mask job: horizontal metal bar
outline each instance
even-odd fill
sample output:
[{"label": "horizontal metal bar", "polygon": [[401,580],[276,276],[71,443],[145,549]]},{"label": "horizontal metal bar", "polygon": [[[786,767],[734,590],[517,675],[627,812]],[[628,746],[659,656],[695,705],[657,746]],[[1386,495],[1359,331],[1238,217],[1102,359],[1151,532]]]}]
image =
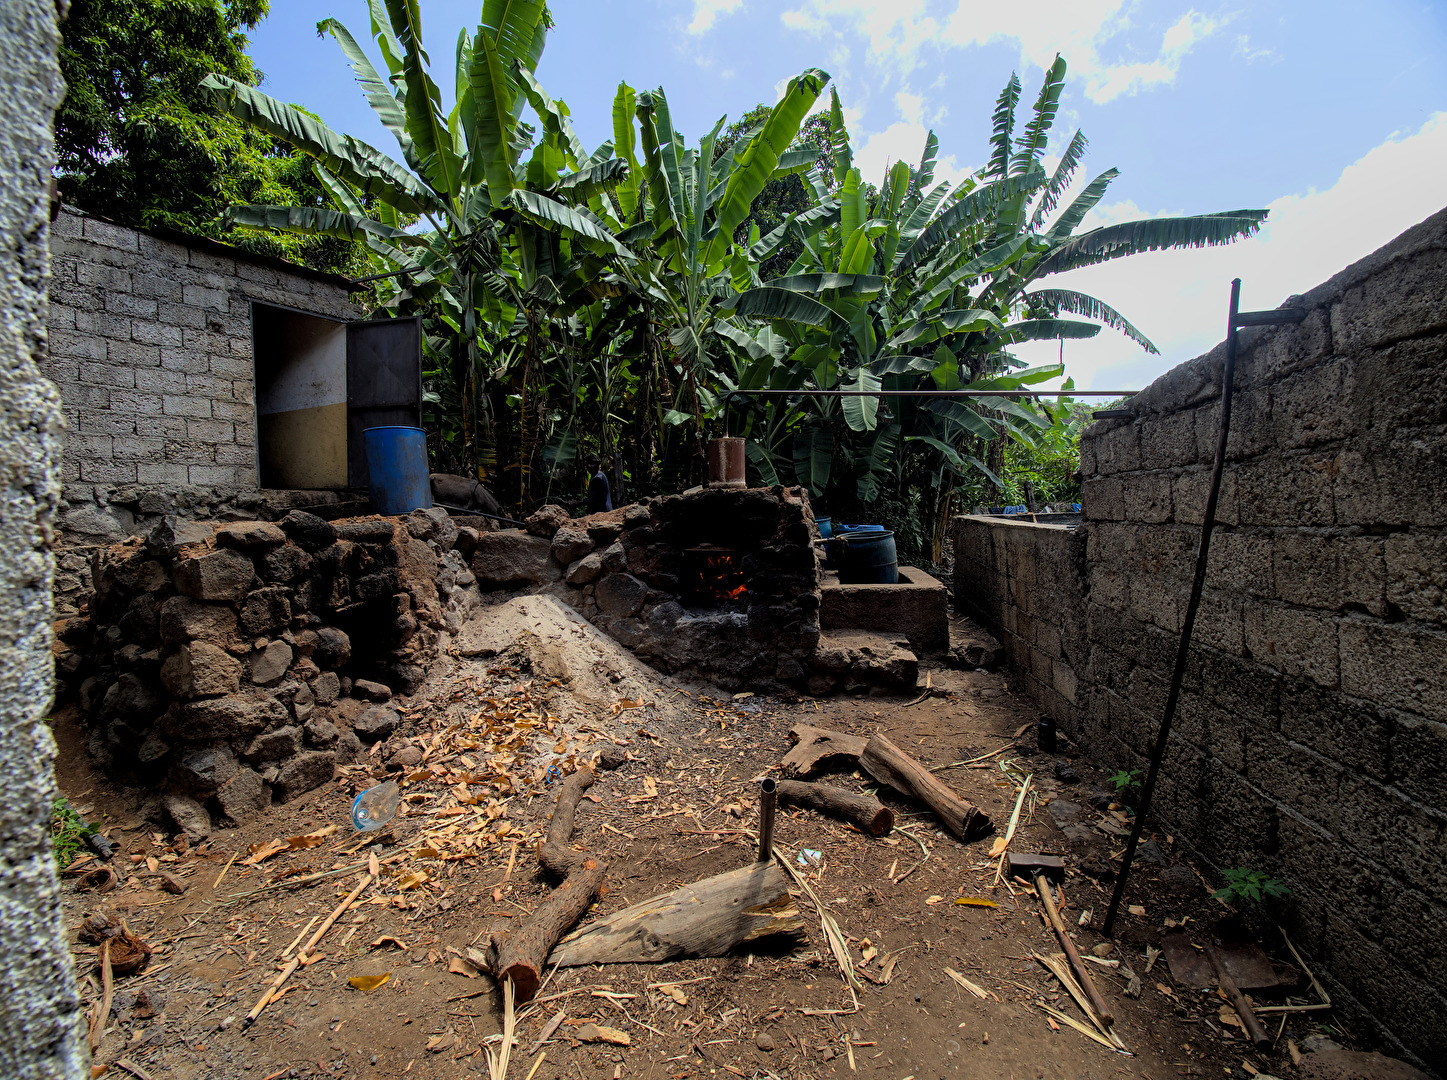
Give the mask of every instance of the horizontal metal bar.
[{"label": "horizontal metal bar", "polygon": [[1058,390],[1037,391],[1031,390],[892,390],[862,391],[798,389],[794,390],[763,389],[730,391],[722,395],[727,398],[752,396],[845,397],[1000,397],[1008,398],[1023,397],[1128,397],[1142,392],[1138,390],[1103,390],[1099,391],[1077,390],[1062,391]]},{"label": "horizontal metal bar", "polygon": [[1234,316],[1233,323],[1235,327],[1262,326],[1289,323],[1299,323],[1305,319],[1307,312],[1303,309],[1278,309],[1266,311],[1239,312]]}]

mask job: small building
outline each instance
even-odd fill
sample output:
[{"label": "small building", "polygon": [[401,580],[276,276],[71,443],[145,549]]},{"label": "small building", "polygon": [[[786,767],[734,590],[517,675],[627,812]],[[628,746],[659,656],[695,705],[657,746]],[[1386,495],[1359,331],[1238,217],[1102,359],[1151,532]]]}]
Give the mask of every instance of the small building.
[{"label": "small building", "polygon": [[421,327],[418,318],[366,320],[351,280],[175,231],[135,229],[63,208],[52,227],[48,375],[60,390],[66,422],[56,597],[58,616],[72,614],[88,583],[88,555],[92,548],[147,531],[164,515],[203,521],[278,516],[289,508],[356,502],[368,487],[360,430],[374,425],[421,423]]}]

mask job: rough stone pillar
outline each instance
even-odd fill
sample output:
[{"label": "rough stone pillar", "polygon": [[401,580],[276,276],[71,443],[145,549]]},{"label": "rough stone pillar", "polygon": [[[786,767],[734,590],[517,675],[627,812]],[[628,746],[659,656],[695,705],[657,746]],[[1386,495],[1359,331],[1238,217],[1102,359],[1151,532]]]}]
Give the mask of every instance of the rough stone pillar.
[{"label": "rough stone pillar", "polygon": [[0,1076],[22,1080],[78,1079],[89,1074],[75,982],[58,901],[58,882],[49,844],[50,809],[56,794],[53,774],[54,742],[45,721],[53,693],[51,638],[54,514],[60,492],[61,402],[55,388],[38,373],[46,347],[45,322],[48,279],[48,186],[53,154],[52,122],[64,90],[57,63],[59,0],[0,0],[0,173],[0,954],[5,964],[5,992],[0,997]]}]

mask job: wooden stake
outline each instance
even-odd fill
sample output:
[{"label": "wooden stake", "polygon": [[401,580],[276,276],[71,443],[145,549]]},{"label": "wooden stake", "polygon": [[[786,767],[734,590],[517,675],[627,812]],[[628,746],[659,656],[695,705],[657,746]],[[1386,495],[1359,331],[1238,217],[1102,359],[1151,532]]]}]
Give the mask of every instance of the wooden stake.
[{"label": "wooden stake", "polygon": [[1048,920],[1069,960],[1076,978],[1088,996],[1092,1007],[1105,1027],[1110,1027],[1114,1021],[1113,1015],[1092,979],[1061,920],[1047,881],[1043,874],[1036,874],[1034,880],[1035,887],[1047,915]]},{"label": "wooden stake", "polygon": [[352,891],[325,920],[321,926],[283,969],[268,987],[256,1004],[243,1020],[243,1028],[249,1028],[278,990],[303,962],[306,956],[316,945],[326,932],[360,894],[374,879],[367,873]]},{"label": "wooden stake", "polygon": [[98,1014],[92,1024],[89,1036],[91,1054],[94,1055],[102,1040],[112,1006],[114,986],[112,966],[110,958],[111,939],[106,939],[101,946],[101,963],[103,992]]},{"label": "wooden stake", "polygon": [[1231,1002],[1242,1022],[1249,1037],[1258,1050],[1269,1048],[1273,1042],[1235,982],[1226,969],[1225,964],[1212,943],[1207,941],[1203,947],[1206,954],[1215,968],[1219,986]]}]

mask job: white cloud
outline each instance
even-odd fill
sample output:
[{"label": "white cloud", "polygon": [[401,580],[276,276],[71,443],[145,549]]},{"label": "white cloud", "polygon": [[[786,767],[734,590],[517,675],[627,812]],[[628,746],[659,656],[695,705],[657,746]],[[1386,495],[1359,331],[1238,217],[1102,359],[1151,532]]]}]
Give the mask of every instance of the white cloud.
[{"label": "white cloud", "polygon": [[741,7],[743,0],[693,0],[693,18],[687,29],[690,34],[701,34],[707,32],[713,25],[719,16],[731,14]]},{"label": "white cloud", "polygon": [[[881,131],[869,135],[862,145],[855,143],[854,162],[865,179],[877,185],[881,184],[888,168],[893,162],[903,160],[913,167],[919,164],[929,129],[921,122],[901,120]],[[949,181],[953,188],[970,175],[975,169],[961,167],[954,155],[943,155],[936,162],[934,182]]]},{"label": "white cloud", "polygon": [[1030,4],[982,4],[974,0],[959,0],[955,10],[941,21],[927,14],[925,0],[798,0],[798,6],[784,11],[780,17],[787,28],[820,36],[856,33],[867,39],[869,61],[905,75],[919,63],[918,53],[927,44],[960,47],[978,46],[997,41],[1015,41],[1020,49],[1022,65],[1046,70],[1058,52],[1066,57],[1074,74],[1084,77],[1087,95],[1099,103],[1152,86],[1173,83],[1183,60],[1199,42],[1216,33],[1226,22],[1188,10],[1164,32],[1156,55],[1145,60],[1105,56],[1105,44],[1129,27],[1124,0],[1037,0]]},{"label": "white cloud", "polygon": [[[1076,288],[1115,306],[1161,347],[1161,356],[1151,356],[1108,328],[1094,339],[1065,343],[1066,370],[1080,388],[1129,389],[1140,388],[1170,368],[1209,350],[1223,337],[1230,278],[1243,278],[1242,307],[1265,310],[1316,286],[1443,207],[1444,193],[1435,179],[1447,154],[1447,112],[1436,113],[1415,133],[1393,136],[1347,167],[1330,189],[1283,196],[1271,203],[1267,226],[1254,238],[1226,247],[1145,254],[1049,278],[1049,284]],[[1098,207],[1083,227],[1151,216],[1129,202]],[[1032,363],[1052,363],[1059,353],[1056,342],[1022,346],[1017,352]]]}]

